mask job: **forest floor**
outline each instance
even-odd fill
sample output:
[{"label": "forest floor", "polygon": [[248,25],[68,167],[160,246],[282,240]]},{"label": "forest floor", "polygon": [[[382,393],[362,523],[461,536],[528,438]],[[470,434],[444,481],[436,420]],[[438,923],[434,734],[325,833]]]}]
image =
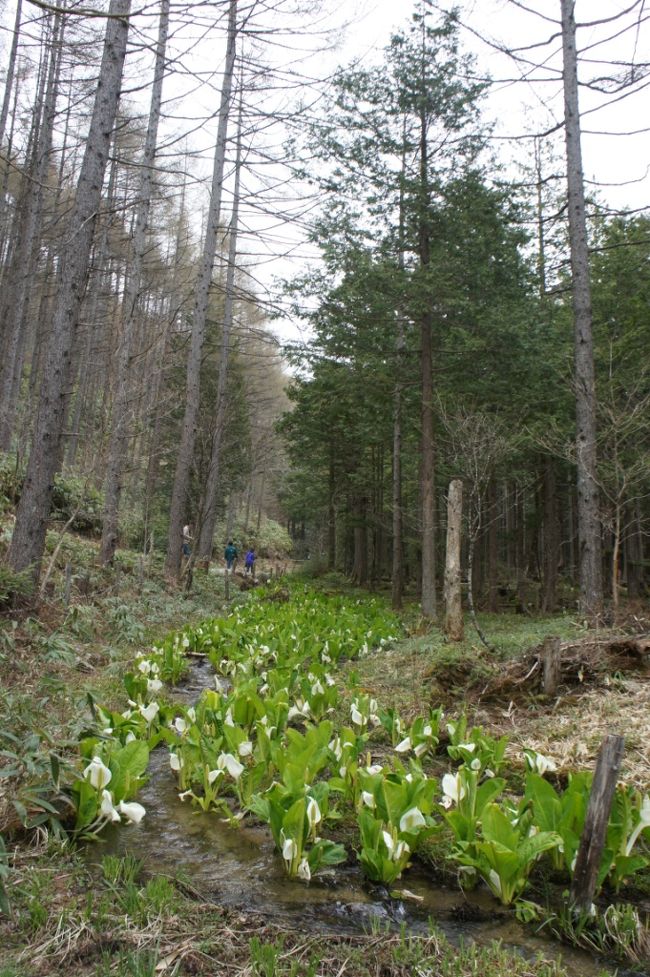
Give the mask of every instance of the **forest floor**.
[{"label": "forest floor", "polygon": [[[5,835],[9,913],[0,919],[0,977],[62,977],[74,971],[80,977],[144,977],[196,975],[234,977],[425,977],[498,977],[561,977],[564,968],[552,961],[530,961],[497,947],[453,947],[438,933],[413,938],[404,932],[375,932],[357,936],[321,937],[289,932],[257,915],[229,911],[210,903],[185,879],[129,874],[129,867],[106,858],[102,877],[92,874],[70,845],[53,838],[46,825],[28,832],[21,828],[16,797],[29,809],[30,791],[51,777],[49,752],[71,753],[88,718],[87,695],[120,709],[124,703],[121,676],[134,655],[171,630],[224,612],[223,576],[196,574],[191,594],[169,593],[158,566],[142,569],[134,555],[122,561],[120,573],[80,572],[77,579],[87,594],[76,591],[65,608],[65,577],[57,570],[38,615],[0,620],[0,747],[8,752],[0,758],[0,835]],[[554,758],[560,769],[592,766],[604,734],[621,731],[627,738],[623,777],[646,790],[650,785],[650,687],[645,660],[611,652],[611,635],[650,633],[650,615],[637,607],[607,631],[589,632],[569,615],[529,618],[507,614],[480,617],[494,648],[488,652],[468,629],[464,644],[450,646],[439,630],[423,628],[412,612],[409,638],[344,667],[359,674],[362,688],[375,693],[384,706],[396,706],[405,719],[441,704],[450,715],[466,712],[469,721],[508,735],[513,755],[524,744]],[[535,664],[536,649],[548,634],[561,637],[564,665],[556,697],[543,697]],[[90,568],[94,547],[78,541],[76,553]],[[16,775],[3,776],[2,768],[19,769]]]}]

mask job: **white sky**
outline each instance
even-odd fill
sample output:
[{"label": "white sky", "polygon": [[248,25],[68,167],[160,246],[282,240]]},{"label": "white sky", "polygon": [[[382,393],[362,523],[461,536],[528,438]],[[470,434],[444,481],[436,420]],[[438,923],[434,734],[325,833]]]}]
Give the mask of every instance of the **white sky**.
[{"label": "white sky", "polygon": [[[458,0],[461,14],[463,48],[476,54],[479,71],[502,81],[491,89],[484,114],[496,122],[495,137],[521,136],[546,129],[561,121],[563,115],[560,40],[526,53],[535,62],[545,61],[544,71],[519,63],[493,49],[482,37],[502,48],[538,43],[557,33],[561,0],[522,0],[519,5],[508,0]],[[645,132],[630,136],[623,133],[646,126],[648,98],[644,88],[621,101],[618,95],[597,95],[582,89],[584,167],[589,189],[598,185],[601,197],[614,208],[643,208],[650,204],[650,135]],[[195,152],[205,156],[192,165],[208,189],[215,130],[214,114],[218,106],[224,31],[208,33],[208,20],[219,7],[198,7],[192,26],[174,30],[172,51],[183,59],[175,66],[182,71],[166,83],[164,92],[169,114],[177,117],[166,124],[167,135],[195,128],[187,140]],[[296,70],[324,77],[337,66],[355,59],[365,64],[376,63],[393,30],[406,29],[416,0],[326,0],[328,25],[339,25],[336,49],[296,65]],[[613,73],[605,62],[650,60],[650,20],[634,29],[635,17],[644,10],[641,2],[619,25],[603,24],[578,30],[578,49],[587,49],[591,62],[580,67],[581,81]],[[251,205],[242,207],[246,247],[254,255],[252,273],[264,285],[270,284],[274,275],[290,275],[298,270],[306,250],[298,242],[297,229],[280,225],[273,216],[263,218]],[[630,5],[633,0],[576,0],[577,23],[610,18]],[[530,140],[496,139],[493,147],[515,175],[515,162],[530,161]],[[317,46],[317,41],[302,37],[315,25],[310,21],[295,26],[295,38],[273,54],[280,66],[298,56],[287,52]],[[1,18],[5,28],[12,29],[14,4],[8,3]],[[555,137],[560,169],[563,155],[562,133]],[[258,227],[267,227],[265,244],[254,241]],[[144,65],[138,80],[149,78],[149,69]],[[6,32],[1,43],[7,53],[9,37]],[[292,186],[286,188],[287,201],[292,195]],[[147,93],[141,94],[145,113]],[[620,36],[605,41],[614,32]],[[193,224],[199,229],[199,214]],[[212,123],[204,120],[212,113]],[[27,4],[31,15],[36,9]]]}]

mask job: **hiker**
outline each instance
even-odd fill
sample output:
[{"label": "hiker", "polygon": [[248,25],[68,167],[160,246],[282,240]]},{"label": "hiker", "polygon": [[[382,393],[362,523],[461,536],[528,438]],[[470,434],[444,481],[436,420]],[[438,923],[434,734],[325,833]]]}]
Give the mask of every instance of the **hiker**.
[{"label": "hiker", "polygon": [[229,540],[224,552],[224,557],[226,564],[226,569],[229,571],[233,570],[238,556],[238,551],[232,540]]},{"label": "hiker", "polygon": [[245,556],[245,573],[249,574],[254,577],[255,562],[256,558],[254,548],[250,547]]},{"label": "hiker", "polygon": [[183,527],[182,534],[182,553],[184,557],[188,559],[191,555],[190,542],[192,539],[191,524],[187,524]]}]

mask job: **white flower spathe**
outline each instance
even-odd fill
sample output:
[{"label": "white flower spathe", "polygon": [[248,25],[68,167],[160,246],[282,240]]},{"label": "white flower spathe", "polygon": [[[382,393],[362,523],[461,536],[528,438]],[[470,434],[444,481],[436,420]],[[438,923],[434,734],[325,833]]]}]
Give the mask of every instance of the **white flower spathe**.
[{"label": "white flower spathe", "polygon": [[170,767],[173,771],[178,772],[183,768],[184,762],[182,757],[175,753],[170,753],[169,759]]},{"label": "white flower spathe", "polygon": [[142,705],[139,706],[139,711],[147,723],[151,723],[159,712],[159,706],[157,702],[153,701],[148,705],[146,707]]},{"label": "white flower spathe", "polygon": [[311,877],[311,873],[310,869],[309,864],[306,858],[302,858],[298,866],[297,872],[297,876],[304,881],[310,882]]},{"label": "white flower spathe", "polygon": [[163,684],[161,680],[156,678],[152,679],[147,679],[147,691],[154,694],[158,692],[163,688]]},{"label": "white flower spathe", "polygon": [[235,759],[235,757],[229,753],[221,753],[217,760],[217,767],[222,770],[226,769],[227,771],[234,780],[238,780],[245,767]]},{"label": "white flower spathe", "polygon": [[322,819],[321,811],[317,802],[314,798],[310,798],[308,802],[306,812],[310,828],[314,828]]},{"label": "white flower spathe", "polygon": [[138,824],[146,814],[145,808],[140,804],[136,802],[127,802],[121,801],[117,807],[118,811],[127,818],[128,821],[135,824]]},{"label": "white flower spathe", "polygon": [[120,816],[114,805],[112,793],[105,789],[102,792],[102,799],[100,807],[101,814],[112,822],[120,822]]},{"label": "white flower spathe", "polygon": [[407,736],[395,747],[395,751],[399,753],[403,753],[408,752],[411,748],[411,739]]},{"label": "white flower spathe", "polygon": [[399,826],[401,832],[410,832],[420,827],[425,826],[426,822],[424,817],[418,807],[413,807],[402,815]]},{"label": "white flower spathe", "polygon": [[238,752],[239,756],[243,757],[248,756],[252,754],[253,746],[252,741],[244,741],[238,745]]},{"label": "white flower spathe", "polygon": [[443,776],[442,781],[443,800],[442,801],[443,806],[450,807],[452,803],[458,803],[465,795],[465,787],[460,773],[454,774],[448,773]]},{"label": "white flower spathe", "polygon": [[284,840],[282,848],[282,858],[290,865],[291,863],[298,853],[297,843],[293,839],[289,838]]},{"label": "white flower spathe", "polygon": [[102,789],[106,787],[112,778],[112,774],[109,768],[103,762],[100,757],[94,756],[89,764],[83,772],[84,778],[89,781],[92,786],[97,789]]},{"label": "white flower spathe", "polygon": [[354,702],[351,706],[351,719],[354,724],[360,726],[364,726],[367,720],[361,713]]},{"label": "white flower spathe", "polygon": [[374,809],[376,806],[374,795],[371,793],[366,791],[362,791],[361,796],[362,800],[365,805],[371,809]]}]

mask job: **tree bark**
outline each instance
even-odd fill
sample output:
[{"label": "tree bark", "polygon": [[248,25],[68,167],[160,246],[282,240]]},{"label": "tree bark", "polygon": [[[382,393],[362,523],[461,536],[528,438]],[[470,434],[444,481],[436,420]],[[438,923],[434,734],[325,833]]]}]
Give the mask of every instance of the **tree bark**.
[{"label": "tree bark", "polygon": [[487,552],[488,610],[492,613],[498,612],[498,583],[497,579],[498,569],[498,499],[497,488],[495,480],[491,479],[488,487],[487,510],[488,525],[487,530]]},{"label": "tree bark", "polygon": [[446,554],[444,589],[445,605],[445,613],[444,630],[451,641],[462,641],[464,637],[464,625],[462,609],[461,584],[461,538],[462,516],[462,480],[455,479],[450,482],[448,496]]},{"label": "tree bark", "polygon": [[22,0],[17,0],[11,48],[9,58],[5,80],[4,93],[2,107],[0,111],[0,147],[4,142],[4,137],[11,98],[14,78],[21,23],[22,7]]},{"label": "tree bark", "polygon": [[545,455],[543,461],[543,564],[544,565],[542,611],[554,613],[557,607],[557,588],[559,553],[559,532],[555,465],[552,456]]},{"label": "tree bark", "polygon": [[[427,306],[420,313],[421,362],[421,471],[420,478],[421,512],[422,582],[421,609],[424,617],[433,618],[436,612],[435,547],[435,518],[434,513],[435,471],[433,398],[432,335],[432,316]],[[421,269],[427,269],[430,264],[430,242],[427,209],[429,201],[427,178],[427,135],[425,111],[423,107],[421,121],[421,173],[422,211],[420,215],[419,244],[419,256]]]},{"label": "tree bark", "polygon": [[129,27],[130,0],[111,0],[96,95],[71,217],[69,239],[61,256],[57,285],[57,301],[50,333],[46,361],[28,467],[8,556],[9,564],[17,571],[31,567],[36,581],[40,572],[54,478],[59,462],[72,349],[88,271],[95,221],[99,206],[111,135],[117,112]]},{"label": "tree bark", "polygon": [[596,618],[602,609],[603,596],[596,438],[596,399],[593,348],[591,299],[581,145],[581,134],[578,95],[576,33],[574,14],[575,0],[561,0],[563,67],[569,227],[575,338],[574,352],[576,399],[576,447],[580,592],[580,608],[588,619]]},{"label": "tree bark", "polygon": [[2,368],[0,372],[0,449],[9,451],[13,433],[27,338],[28,308],[33,289],[40,250],[38,246],[41,236],[44,192],[51,156],[52,142],[61,59],[61,47],[63,32],[63,18],[58,14],[53,21],[47,46],[47,55],[42,65],[43,91],[39,95],[33,121],[34,141],[28,176],[24,183],[21,194],[21,202],[16,215],[16,237],[12,250],[8,284],[2,310],[4,341]]},{"label": "tree bark", "polygon": [[237,30],[236,20],[237,0],[230,0],[226,57],[221,93],[217,139],[214,161],[211,194],[199,276],[196,287],[193,311],[191,341],[187,364],[185,409],[170,506],[169,533],[165,567],[168,578],[177,579],[180,570],[182,539],[182,527],[187,518],[189,483],[197,431],[200,396],[200,372],[206,319],[220,217],[227,133],[235,59]]},{"label": "tree bark", "polygon": [[[230,226],[228,262],[226,276],[224,311],[223,317],[221,351],[217,383],[216,404],[212,438],[210,462],[204,490],[203,504],[200,519],[200,533],[197,548],[197,560],[207,568],[212,557],[213,540],[217,511],[217,494],[221,469],[221,448],[226,419],[228,369],[235,296],[235,278],[237,255],[241,170],[241,140],[242,116],[240,103],[238,126],[232,213]],[[262,492],[263,493],[264,471],[262,471]],[[260,518],[258,513],[258,532]]]},{"label": "tree bark", "polygon": [[136,311],[141,282],[154,177],[154,169],[165,63],[170,0],[162,0],[161,5],[152,92],[140,179],[133,236],[132,258],[127,268],[115,373],[115,389],[104,490],[104,502],[102,518],[102,536],[100,548],[100,562],[104,565],[112,563],[118,540],[118,518],[131,415],[129,373],[136,319]]}]

